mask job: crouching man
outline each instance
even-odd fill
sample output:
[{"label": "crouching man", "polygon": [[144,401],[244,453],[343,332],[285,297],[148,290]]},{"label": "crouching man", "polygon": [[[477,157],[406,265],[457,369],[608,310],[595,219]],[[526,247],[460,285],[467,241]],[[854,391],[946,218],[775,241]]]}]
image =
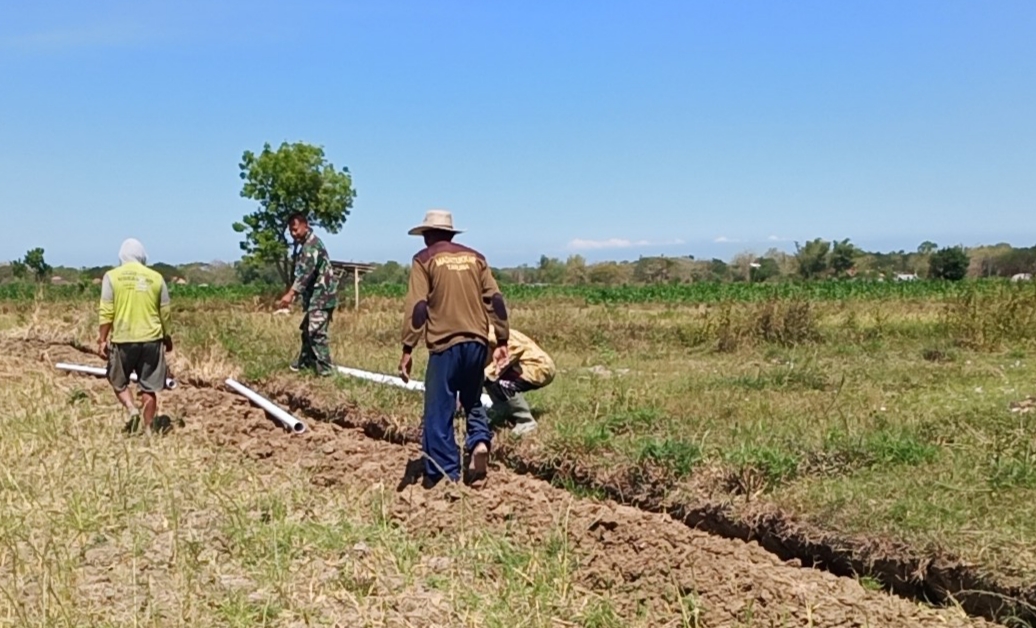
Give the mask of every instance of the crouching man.
[{"label": "crouching man", "polygon": [[[512,425],[512,435],[521,436],[536,430],[537,424],[523,393],[545,387],[553,381],[556,371],[554,361],[546,352],[527,336],[511,327],[507,343],[509,359],[503,370],[492,360],[487,360],[484,387],[493,404],[489,412],[492,425]],[[495,350],[498,345],[494,329],[490,326],[489,333],[490,349]]]},{"label": "crouching man", "polygon": [[99,325],[98,353],[108,361],[107,376],[119,401],[125,406],[130,418],[129,431],[138,429],[140,414],[129,388],[131,374],[136,374],[143,401],[143,426],[145,430],[151,429],[157,409],[157,393],[165,388],[167,373],[165,351],[172,351],[168,289],[163,277],[157,272],[145,266],[147,257],[142,244],[133,238],[124,241],[119,252],[120,265],[104,274],[99,309]]}]

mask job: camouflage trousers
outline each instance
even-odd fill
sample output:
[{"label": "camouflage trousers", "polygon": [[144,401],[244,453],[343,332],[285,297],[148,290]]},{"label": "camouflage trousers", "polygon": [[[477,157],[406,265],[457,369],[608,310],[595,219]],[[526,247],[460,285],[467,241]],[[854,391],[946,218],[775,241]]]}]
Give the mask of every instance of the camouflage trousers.
[{"label": "camouflage trousers", "polygon": [[314,310],[306,313],[299,327],[301,334],[302,345],[300,354],[296,362],[297,368],[315,368],[318,374],[328,375],[334,372],[334,368],[331,358],[329,343],[329,328],[333,315],[333,310]]}]

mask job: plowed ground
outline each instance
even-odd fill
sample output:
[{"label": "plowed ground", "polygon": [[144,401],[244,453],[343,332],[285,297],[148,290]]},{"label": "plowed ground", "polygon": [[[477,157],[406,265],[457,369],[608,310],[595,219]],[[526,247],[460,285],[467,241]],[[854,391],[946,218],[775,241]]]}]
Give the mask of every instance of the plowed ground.
[{"label": "plowed ground", "polygon": [[[162,438],[181,440],[197,448],[237,451],[269,474],[287,477],[319,498],[346,491],[384,491],[382,513],[405,535],[427,538],[487,534],[504,538],[517,547],[557,546],[570,570],[571,595],[591,605],[593,600],[608,600],[619,625],[668,626],[806,626],[823,627],[880,626],[981,626],[993,624],[964,616],[958,609],[934,609],[863,586],[859,581],[781,562],[756,544],[719,538],[690,528],[667,517],[608,502],[579,497],[536,479],[493,465],[486,484],[478,488],[442,484],[429,490],[414,484],[400,486],[407,467],[419,458],[418,448],[371,439],[357,431],[307,418],[308,432],[290,435],[245,399],[214,383],[203,385],[184,384],[161,395],[162,412],[184,422]],[[459,613],[456,600],[435,593],[433,586],[373,578],[372,594],[393,601],[374,613],[369,605],[358,624],[359,611],[329,598],[326,611],[341,625],[388,625],[411,626],[480,625],[477,614]],[[101,366],[100,361],[67,346],[4,340],[0,348],[22,376],[38,371],[65,386],[74,385],[115,408],[115,401],[101,377],[54,374],[52,365],[60,360]],[[119,553],[98,553],[77,569],[107,574],[108,582],[83,577],[91,586],[80,593],[118,599],[116,592],[129,585],[118,577]],[[453,578],[459,568],[451,558],[424,557],[428,571],[440,578]],[[554,625],[612,625],[584,617],[556,616]],[[476,574],[481,579],[504,578],[499,568],[490,566]],[[115,420],[90,428],[116,432]],[[160,578],[161,560],[150,566]]]}]

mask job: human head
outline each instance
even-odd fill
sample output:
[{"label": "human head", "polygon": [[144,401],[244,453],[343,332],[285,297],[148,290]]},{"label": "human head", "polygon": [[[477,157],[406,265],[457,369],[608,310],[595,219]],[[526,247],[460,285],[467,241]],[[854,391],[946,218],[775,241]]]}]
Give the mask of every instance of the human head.
[{"label": "human head", "polygon": [[423,238],[426,246],[430,246],[438,242],[445,241],[450,242],[456,234],[455,232],[436,229],[430,229],[423,232]]},{"label": "human head", "polygon": [[291,215],[288,220],[288,229],[293,239],[297,242],[303,242],[310,229],[306,215],[300,212],[296,212]]},{"label": "human head", "polygon": [[122,244],[119,251],[119,259],[122,264],[135,262],[143,264],[147,263],[147,254],[141,242],[133,238],[127,238]]},{"label": "human head", "polygon": [[408,235],[419,235],[423,236],[426,246],[430,246],[436,242],[451,241],[456,234],[463,231],[454,228],[451,211],[433,209],[427,212],[423,222],[409,230]]}]

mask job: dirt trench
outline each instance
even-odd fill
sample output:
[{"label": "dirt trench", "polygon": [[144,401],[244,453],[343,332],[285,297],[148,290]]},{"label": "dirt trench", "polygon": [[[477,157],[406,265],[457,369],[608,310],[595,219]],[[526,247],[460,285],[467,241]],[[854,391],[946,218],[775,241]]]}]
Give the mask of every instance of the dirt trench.
[{"label": "dirt trench", "polygon": [[[389,506],[393,518],[406,528],[448,535],[455,518],[436,517],[464,494],[473,513],[481,513],[481,525],[522,544],[542,543],[556,522],[565,518],[567,539],[577,558],[577,578],[581,585],[608,598],[618,612],[629,619],[647,610],[660,615],[673,611],[667,591],[694,595],[700,626],[812,626],[816,627],[913,626],[993,626],[988,622],[951,608],[933,609],[884,592],[865,589],[857,580],[799,566],[798,561],[784,561],[754,542],[727,539],[691,528],[668,516],[614,503],[581,499],[534,476],[517,473],[496,462],[485,485],[479,489],[443,484],[429,490],[413,484],[400,488]],[[325,490],[341,483],[397,482],[420,453],[415,444],[396,444],[365,436],[362,430],[309,419],[307,433],[290,435],[240,395],[219,389],[182,383],[178,389],[163,394],[163,410],[186,422],[169,437],[209,441],[238,451],[262,464],[305,471],[298,476]],[[72,347],[21,343],[6,347],[43,370],[58,361],[99,364]],[[72,374],[96,382],[90,386],[105,386],[102,379]],[[684,625],[676,615],[670,625]]]}]

